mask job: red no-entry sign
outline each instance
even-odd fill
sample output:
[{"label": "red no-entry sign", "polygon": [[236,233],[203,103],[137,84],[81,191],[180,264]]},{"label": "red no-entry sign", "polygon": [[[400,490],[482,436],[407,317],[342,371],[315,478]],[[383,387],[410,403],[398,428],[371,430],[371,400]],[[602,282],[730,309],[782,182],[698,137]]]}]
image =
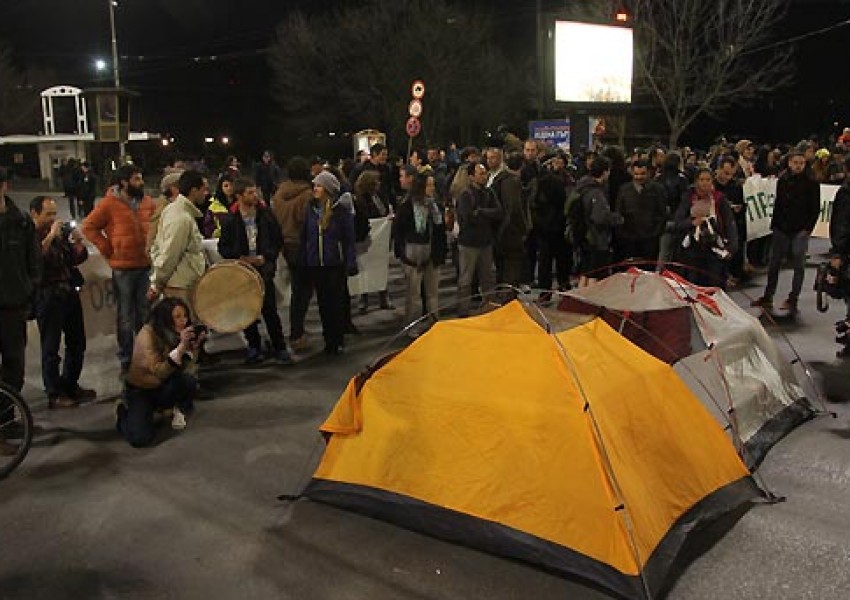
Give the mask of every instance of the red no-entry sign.
[{"label": "red no-entry sign", "polygon": [[415,117],[410,117],[406,123],[406,132],[410,138],[416,137],[420,134],[421,130],[421,123],[419,119]]}]

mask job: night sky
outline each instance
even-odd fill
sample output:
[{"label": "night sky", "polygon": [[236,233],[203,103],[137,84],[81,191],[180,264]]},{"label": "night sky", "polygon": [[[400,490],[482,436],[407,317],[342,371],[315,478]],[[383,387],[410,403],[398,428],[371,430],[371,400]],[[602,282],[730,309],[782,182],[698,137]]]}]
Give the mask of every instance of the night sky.
[{"label": "night sky", "polygon": [[[270,75],[261,52],[272,39],[275,25],[291,10],[321,11],[340,3],[303,0],[120,0],[116,13],[122,85],[142,93],[134,111],[134,129],[146,128],[179,137],[188,151],[199,145],[203,137],[229,135],[240,152],[253,154],[276,143],[267,118],[271,108],[267,82]],[[0,37],[12,46],[19,61],[53,69],[59,82],[84,87],[111,85],[111,71],[98,75],[94,68],[95,58],[111,59],[108,0],[4,0],[0,6]],[[798,137],[814,131],[829,132],[833,122],[850,123],[850,72],[846,69],[850,26],[799,43],[797,57],[798,76],[796,86],[778,95],[773,102],[736,111],[721,123],[699,122],[690,135],[703,138],[720,130],[771,139]],[[796,0],[782,35],[793,36],[850,18],[850,0]],[[515,1],[495,0],[484,3],[492,8],[498,25],[513,34],[503,36],[522,47],[534,52],[534,0]],[[543,4],[549,7],[565,6],[563,1],[548,0]]]}]

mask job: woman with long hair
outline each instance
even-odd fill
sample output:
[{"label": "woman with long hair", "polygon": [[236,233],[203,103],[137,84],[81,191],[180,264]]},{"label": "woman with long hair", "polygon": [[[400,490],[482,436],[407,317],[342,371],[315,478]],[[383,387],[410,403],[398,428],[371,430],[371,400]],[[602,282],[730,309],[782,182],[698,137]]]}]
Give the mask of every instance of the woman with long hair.
[{"label": "woman with long hair", "polygon": [[724,196],[714,188],[712,171],[707,168],[699,168],[694,186],[684,194],[675,216],[675,226],[681,237],[676,249],[676,254],[681,262],[692,268],[686,269],[685,278],[697,285],[725,289],[728,265],[738,246],[738,237],[732,208]]},{"label": "woman with long hair", "polygon": [[193,373],[198,353],[205,337],[203,326],[191,326],[189,307],[180,298],[166,297],[153,307],[145,324],[135,338],[132,357],[125,382],[125,393],[117,408],[117,429],[133,447],[145,447],[153,441],[155,433],[154,415],[158,412],[172,410],[172,429],[181,430],[186,426],[186,415],[193,409],[192,399],[197,390],[197,379]]},{"label": "woman with long hair", "polygon": [[425,309],[436,316],[438,312],[439,268],[445,260],[447,251],[445,230],[441,211],[433,197],[428,197],[428,191],[433,189],[433,177],[425,171],[414,176],[406,201],[400,204],[393,225],[394,252],[403,265],[407,283],[405,306],[406,310],[405,319],[408,324],[420,316],[415,312],[415,306],[420,297],[420,292],[424,283],[425,292]]},{"label": "woman with long hair", "polygon": [[[355,182],[355,230],[358,254],[362,254],[368,249],[370,228],[369,220],[388,216],[390,212],[390,206],[382,200],[379,194],[381,175],[378,170],[365,170],[360,174]],[[387,289],[378,292],[380,309],[390,310],[394,308],[389,299]],[[360,315],[368,313],[368,294],[364,293],[360,295],[359,310]]]},{"label": "woman with long hair", "polygon": [[301,244],[301,254],[306,276],[316,291],[325,342],[325,353],[338,354],[342,353],[345,325],[345,303],[349,301],[347,294],[347,276],[357,274],[354,225],[353,202],[349,193],[341,193],[339,180],[329,171],[322,171],[313,180],[313,197],[307,208]]},{"label": "woman with long hair", "polygon": [[225,172],[220,178],[217,185],[216,190],[205,213],[201,229],[201,232],[205,239],[216,238],[220,238],[222,221],[229,211],[234,202],[234,182],[236,178],[236,174],[229,172]]}]

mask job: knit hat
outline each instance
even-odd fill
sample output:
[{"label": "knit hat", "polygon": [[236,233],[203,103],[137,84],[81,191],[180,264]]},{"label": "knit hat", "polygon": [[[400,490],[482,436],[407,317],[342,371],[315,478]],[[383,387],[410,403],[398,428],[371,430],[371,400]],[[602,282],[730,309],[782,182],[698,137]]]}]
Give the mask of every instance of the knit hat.
[{"label": "knit hat", "polygon": [[173,186],[177,186],[183,171],[178,171],[167,174],[163,177],[161,181],[160,188],[162,192],[166,192],[169,188]]},{"label": "knit hat", "polygon": [[328,192],[330,196],[335,197],[339,195],[341,187],[338,179],[333,174],[325,170],[315,176],[312,182],[314,185],[318,185],[324,188]]},{"label": "knit hat", "polygon": [[820,159],[829,157],[830,153],[828,149],[824,148],[819,148],[815,153],[816,158]]}]

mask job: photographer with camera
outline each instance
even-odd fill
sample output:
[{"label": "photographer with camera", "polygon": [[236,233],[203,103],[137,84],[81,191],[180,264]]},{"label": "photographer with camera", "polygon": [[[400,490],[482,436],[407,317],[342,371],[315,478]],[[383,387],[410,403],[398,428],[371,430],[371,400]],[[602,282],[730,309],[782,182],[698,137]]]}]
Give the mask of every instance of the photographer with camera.
[{"label": "photographer with camera", "polygon": [[182,299],[175,297],[166,297],[153,306],[146,323],[135,338],[131,361],[125,383],[125,391],[123,399],[119,401],[116,412],[118,432],[135,448],[149,446],[155,437],[156,416],[172,411],[171,427],[177,431],[186,428],[186,415],[194,409],[192,399],[197,390],[197,379],[194,374],[198,352],[206,336],[206,328],[202,325],[191,325],[189,307]]},{"label": "photographer with camera", "polygon": [[836,331],[839,336],[835,341],[843,346],[836,355],[840,358],[850,357],[850,300],[850,255],[850,156],[844,162],[845,180],[837,192],[833,202],[830,226],[830,239],[831,243],[829,271],[826,276],[828,285],[836,287],[843,298],[847,308],[845,319],[836,323]]},{"label": "photographer with camera", "polygon": [[[73,222],[65,223],[57,218],[57,206],[54,199],[44,196],[36,196],[30,203],[30,214],[35,225],[36,238],[40,245],[43,267],[42,277],[35,291],[35,315],[40,335],[42,358],[42,376],[50,408],[74,408],[83,400],[93,400],[96,396],[95,392],[79,386],[78,381],[82,371],[86,344],[83,314],[79,293],[83,280],[77,267],[88,258],[88,252],[83,242],[83,237]],[[65,346],[64,361],[60,360],[59,350],[63,335]],[[62,368],[60,376],[60,361]]]}]

